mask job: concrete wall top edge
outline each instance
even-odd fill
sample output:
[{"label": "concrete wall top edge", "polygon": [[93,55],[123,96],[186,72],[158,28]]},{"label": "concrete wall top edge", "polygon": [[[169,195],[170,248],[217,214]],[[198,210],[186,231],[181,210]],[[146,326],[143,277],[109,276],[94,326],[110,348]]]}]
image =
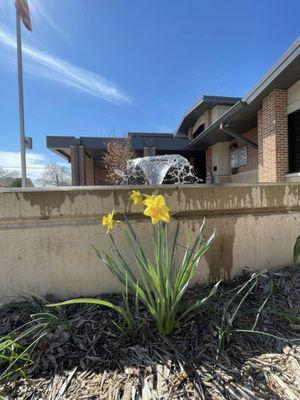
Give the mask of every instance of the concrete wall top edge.
[{"label": "concrete wall top edge", "polygon": [[127,185],[117,186],[112,185],[84,186],[77,186],[55,187],[41,187],[19,188],[0,188],[0,193],[11,193],[34,192],[57,192],[80,191],[103,191],[122,190],[120,191],[135,190],[146,191],[160,189],[158,190],[171,189],[181,189],[196,188],[200,190],[204,190],[208,188],[212,188],[219,189],[230,187],[247,187],[251,188],[255,187],[284,186],[299,186],[299,183],[295,183],[291,182],[284,183],[229,183],[214,185],[216,184],[181,184],[173,185],[175,184],[155,185],[133,185],[125,186]]},{"label": "concrete wall top edge", "polygon": [[212,213],[237,213],[246,212],[250,213],[272,211],[287,212],[291,210],[300,210],[300,185],[296,183],[287,183],[283,184],[229,184],[217,186],[211,185],[182,185],[110,187],[75,187],[47,189],[19,189],[0,191],[0,223],[25,219],[76,218],[97,217],[113,209],[117,213],[130,215],[134,218],[142,213],[142,207],[131,204],[129,200],[129,194],[132,189],[148,193],[156,192],[164,194],[168,205],[173,215],[208,215]]}]

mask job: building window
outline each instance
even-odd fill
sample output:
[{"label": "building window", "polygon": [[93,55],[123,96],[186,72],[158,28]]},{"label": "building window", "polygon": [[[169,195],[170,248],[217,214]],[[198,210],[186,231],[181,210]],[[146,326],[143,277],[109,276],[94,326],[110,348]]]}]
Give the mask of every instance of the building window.
[{"label": "building window", "polygon": [[203,132],[205,128],[205,124],[204,123],[200,125],[194,133],[193,136],[193,138],[195,138],[201,134],[199,133],[202,133]]},{"label": "building window", "polygon": [[296,112],[289,115],[288,124],[289,147],[289,172],[291,173],[300,172],[300,110]]}]

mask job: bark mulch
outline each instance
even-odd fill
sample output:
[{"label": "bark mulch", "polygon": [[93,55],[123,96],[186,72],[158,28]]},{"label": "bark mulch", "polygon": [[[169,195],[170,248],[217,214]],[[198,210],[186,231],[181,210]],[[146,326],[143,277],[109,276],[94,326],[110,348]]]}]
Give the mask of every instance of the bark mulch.
[{"label": "bark mulch", "polygon": [[[277,399],[300,400],[300,268],[287,267],[275,272],[261,273],[252,289],[250,284],[241,290],[242,285],[249,280],[250,275],[246,274],[220,286],[218,294],[205,307],[194,314],[169,337],[165,338],[158,334],[152,321],[147,319],[142,329],[132,338],[123,337],[112,322],[117,316],[109,310],[99,307],[84,305],[68,306],[62,310],[62,322],[50,330],[36,346],[31,356],[33,362],[24,369],[25,376],[14,374],[0,386],[0,398],[9,399],[90,399],[132,400],[141,399],[194,399],[231,400]],[[40,311],[38,305],[25,299],[2,307],[0,311],[0,336],[4,336],[30,319],[30,314]],[[187,298],[191,301],[209,291],[209,287],[197,286],[189,291]],[[115,301],[121,301],[120,295],[106,296]],[[233,320],[234,313],[240,303],[240,307]],[[240,290],[240,296],[233,297]],[[223,342],[219,340],[223,333]]]}]

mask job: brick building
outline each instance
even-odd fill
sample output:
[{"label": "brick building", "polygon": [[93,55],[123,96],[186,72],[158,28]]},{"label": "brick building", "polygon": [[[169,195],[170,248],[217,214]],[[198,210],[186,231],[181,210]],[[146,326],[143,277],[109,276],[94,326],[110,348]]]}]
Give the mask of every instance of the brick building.
[{"label": "brick building", "polygon": [[[265,182],[300,181],[300,37],[283,55],[280,59],[263,77],[251,91],[244,98],[213,96],[204,96],[190,109],[185,113],[174,134],[158,134],[130,133],[133,148],[138,156],[153,154],[181,154],[190,160],[199,176],[215,183],[238,182],[250,183]],[[74,185],[105,184],[105,173],[101,159],[111,138],[81,138],[48,136],[47,141],[48,148],[71,161],[73,182]]]}]

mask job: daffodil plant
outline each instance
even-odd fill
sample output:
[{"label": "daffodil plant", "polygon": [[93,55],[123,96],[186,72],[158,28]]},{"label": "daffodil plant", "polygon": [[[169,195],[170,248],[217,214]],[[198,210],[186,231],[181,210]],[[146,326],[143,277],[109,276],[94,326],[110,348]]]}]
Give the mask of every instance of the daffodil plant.
[{"label": "daffodil plant", "polygon": [[[184,295],[193,277],[197,271],[200,260],[209,248],[214,238],[214,233],[206,240],[203,236],[204,220],[191,245],[188,239],[186,244],[179,243],[180,229],[179,221],[172,236],[167,229],[170,221],[170,212],[163,195],[145,195],[137,191],[132,191],[130,198],[134,206],[143,207],[143,214],[150,219],[153,226],[153,255],[148,255],[144,249],[143,240],[148,240],[148,238],[140,240],[134,230],[131,224],[126,218],[122,223],[114,219],[114,210],[103,217],[102,224],[111,240],[114,250],[113,254],[93,246],[94,251],[120,283],[123,295],[124,305],[116,305],[108,301],[99,299],[76,299],[63,302],[55,305],[64,305],[78,303],[86,303],[97,304],[114,309],[122,318],[128,331],[134,331],[141,322],[139,308],[141,303],[156,323],[159,332],[163,335],[170,335],[178,323],[188,316],[192,311],[202,306],[216,293],[219,282],[215,284],[208,295],[191,304],[184,300]],[[117,223],[123,229],[125,238],[130,246],[137,268],[133,269],[121,252],[111,232],[115,228]],[[131,294],[134,299],[135,307],[129,307],[129,298]],[[179,261],[179,254],[183,248],[183,256]]]}]

